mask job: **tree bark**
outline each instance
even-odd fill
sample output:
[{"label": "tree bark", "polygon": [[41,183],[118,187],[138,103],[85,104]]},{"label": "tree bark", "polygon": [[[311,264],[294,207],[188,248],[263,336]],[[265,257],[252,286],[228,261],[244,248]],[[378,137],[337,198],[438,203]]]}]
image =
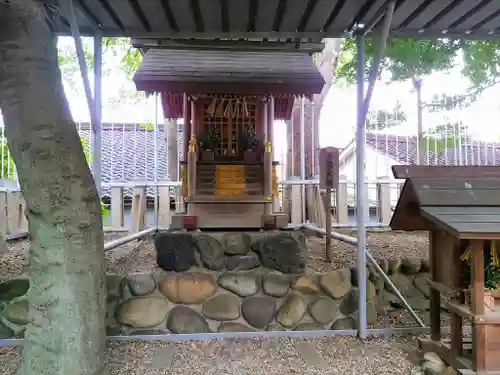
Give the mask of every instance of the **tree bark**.
[{"label": "tree bark", "polygon": [[3,111],[9,147],[16,165],[20,183],[26,203],[31,245],[29,253],[30,267],[30,287],[28,294],[30,309],[30,322],[27,326],[20,374],[28,375],[101,375],[106,373],[106,351],[105,318],[106,296],[102,223],[98,196],[64,92],[57,60],[56,36],[50,31],[38,2],[25,1],[0,2],[0,107]]},{"label": "tree bark", "polygon": [[[332,85],[333,77],[337,67],[340,50],[340,39],[330,39],[324,39],[325,46],[322,52],[316,56],[315,63],[325,82],[322,92],[313,96],[312,101],[306,99],[304,104],[305,118],[305,154],[301,156],[300,149],[300,99],[296,99],[293,108],[291,121],[287,121],[287,139],[288,143],[287,162],[287,179],[293,176],[300,176],[300,162],[301,158],[305,158],[305,178],[308,179],[315,177],[318,172],[319,126],[319,122],[322,105]],[[292,157],[294,161],[292,170]],[[293,153],[292,150],[292,141],[293,143]]]}]

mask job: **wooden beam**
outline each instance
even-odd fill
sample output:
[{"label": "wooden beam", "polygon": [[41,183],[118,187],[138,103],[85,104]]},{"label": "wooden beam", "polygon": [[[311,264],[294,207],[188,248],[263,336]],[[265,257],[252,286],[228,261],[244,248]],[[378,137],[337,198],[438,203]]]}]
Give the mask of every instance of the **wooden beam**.
[{"label": "wooden beam", "polygon": [[276,51],[287,51],[294,52],[301,51],[307,53],[318,53],[322,51],[324,47],[324,43],[311,43],[307,42],[295,43],[276,41],[271,41],[233,40],[220,40],[216,41],[208,40],[165,39],[143,38],[135,38],[131,40],[132,47],[141,48],[187,49],[212,50],[217,49],[243,50]]},{"label": "wooden beam", "polygon": [[204,30],[204,23],[200,7],[199,0],[190,0],[190,5],[196,27],[196,31],[199,32],[203,32]]},{"label": "wooden beam", "polygon": [[[125,30],[110,28],[104,28],[99,31],[103,37],[118,37],[141,38],[165,38],[188,39],[204,39],[208,40],[221,39],[231,39],[236,40],[240,39],[261,40],[266,39],[273,40],[293,38],[308,39],[318,42],[325,38],[333,38],[351,37],[350,33],[343,30],[334,30],[314,32],[307,31],[305,32],[287,31],[279,32],[274,31],[264,32],[194,32],[177,32],[173,31],[169,28],[153,32],[147,32],[142,29],[135,29]],[[92,36],[96,34],[96,29],[92,27],[80,27],[80,32],[82,36]],[[72,36],[68,29],[56,30],[57,36]]]},{"label": "wooden beam", "polygon": [[179,28],[176,21],[175,16],[170,6],[169,0],[160,0],[160,3],[170,26],[173,31],[179,32]]}]

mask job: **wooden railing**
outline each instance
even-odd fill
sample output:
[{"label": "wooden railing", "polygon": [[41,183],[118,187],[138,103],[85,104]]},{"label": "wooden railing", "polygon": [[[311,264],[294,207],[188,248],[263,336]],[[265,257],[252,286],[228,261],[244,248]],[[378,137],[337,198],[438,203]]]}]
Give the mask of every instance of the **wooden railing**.
[{"label": "wooden railing", "polygon": [[[155,226],[167,229],[170,225],[171,214],[184,211],[184,205],[179,182],[145,182],[105,184],[106,194],[103,199],[108,205],[109,213],[104,219],[105,230],[138,232],[146,227]],[[321,209],[322,205],[319,195],[317,181],[280,181],[273,186],[273,192],[278,191],[279,195],[274,205],[274,210],[288,213],[290,223],[297,225],[308,220],[321,226],[324,222],[326,213]],[[368,202],[365,214],[368,227],[385,227],[389,224],[403,181],[380,179],[376,181],[366,181],[365,192]],[[9,236],[17,236],[27,231],[27,221],[24,214],[25,203],[20,190],[0,188],[0,232]],[[338,191],[333,193],[333,211],[332,221],[334,227],[354,227],[356,210],[355,203],[355,183],[341,178]]]}]

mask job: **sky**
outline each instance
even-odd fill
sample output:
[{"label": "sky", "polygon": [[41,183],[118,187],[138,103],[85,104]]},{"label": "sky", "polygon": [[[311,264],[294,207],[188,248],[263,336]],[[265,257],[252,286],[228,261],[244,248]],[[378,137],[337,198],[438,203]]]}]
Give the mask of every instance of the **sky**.
[{"label": "sky", "polygon": [[[155,97],[140,98],[131,103],[127,96],[135,95],[134,83],[119,69],[113,69],[120,61],[120,57],[107,54],[105,58],[106,74],[103,78],[103,122],[155,122],[155,113],[159,123],[163,122],[161,106],[155,104]],[[353,139],[356,119],[356,87],[339,87],[333,86],[327,96],[320,117],[320,146],[344,147]],[[432,127],[443,121],[445,115],[452,120],[461,119],[469,128],[472,137],[480,139],[497,139],[499,134],[497,130],[500,111],[499,103],[500,85],[486,91],[477,102],[465,109],[450,112],[433,114],[424,114],[424,128]],[[399,99],[407,118],[406,122],[388,131],[400,135],[416,135],[416,112],[415,95],[409,82],[397,83],[387,83],[378,81],[376,85],[370,108],[391,110]],[[423,85],[423,98],[424,102],[436,93],[456,94],[465,92],[469,82],[461,76],[459,67],[448,73],[437,73],[425,78]],[[70,77],[64,77],[65,89],[74,119],[78,122],[89,122],[90,117],[83,89],[82,78],[78,73]],[[286,150],[286,128],[284,122],[276,122],[274,138],[276,151],[281,155]],[[70,38],[64,37],[59,39],[59,49],[74,48],[74,41]],[[125,99],[118,101],[121,92],[128,92]]]}]

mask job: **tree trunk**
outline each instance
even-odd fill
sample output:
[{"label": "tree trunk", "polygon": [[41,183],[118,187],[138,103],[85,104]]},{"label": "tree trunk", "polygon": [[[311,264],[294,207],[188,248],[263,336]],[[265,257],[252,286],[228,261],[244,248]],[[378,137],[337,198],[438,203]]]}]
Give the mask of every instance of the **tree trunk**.
[{"label": "tree trunk", "polygon": [[30,265],[30,287],[28,294],[30,309],[30,322],[26,330],[20,374],[28,375],[101,375],[106,373],[106,348],[105,321],[106,295],[102,223],[98,194],[83,151],[64,93],[57,61],[56,38],[47,25],[38,2],[26,1],[0,2],[0,107],[3,111],[9,147],[16,165],[20,183],[27,206],[31,244],[29,255]]},{"label": "tree trunk", "polygon": [[[287,140],[288,144],[287,163],[287,178],[294,176],[300,176],[300,161],[302,156],[305,160],[305,178],[309,179],[317,175],[318,171],[319,127],[319,122],[322,105],[332,85],[334,74],[337,66],[340,49],[340,39],[324,39],[325,46],[322,52],[316,56],[315,63],[325,82],[322,92],[313,96],[313,101],[305,100],[304,110],[305,112],[305,151],[303,157],[300,152],[300,99],[295,100],[291,121],[287,122]],[[294,161],[292,170],[292,157]]]}]

